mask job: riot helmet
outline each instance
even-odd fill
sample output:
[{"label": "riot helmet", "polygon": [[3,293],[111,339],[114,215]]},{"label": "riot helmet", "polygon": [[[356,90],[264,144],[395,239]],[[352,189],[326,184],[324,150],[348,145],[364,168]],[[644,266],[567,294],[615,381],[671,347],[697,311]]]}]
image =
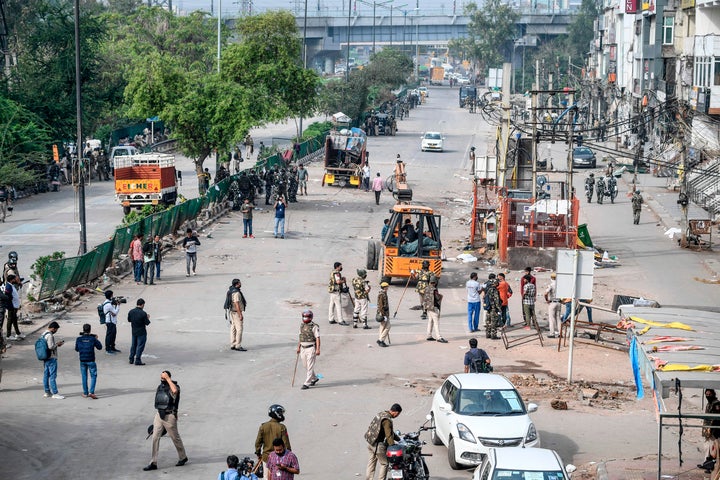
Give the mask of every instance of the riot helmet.
[{"label": "riot helmet", "polygon": [[313,320],[314,316],[313,312],[310,310],[306,310],[302,312],[302,319],[303,323],[309,323]]},{"label": "riot helmet", "polygon": [[427,260],[423,260],[422,264],[422,268],[425,269],[429,268],[430,264],[431,263]]},{"label": "riot helmet", "polygon": [[281,422],[285,419],[284,415],[285,411],[284,407],[278,404],[274,404],[269,407],[268,415],[271,417]]},{"label": "riot helmet", "polygon": [[364,278],[367,276],[367,271],[364,269],[357,269],[357,273],[359,277]]},{"label": "riot helmet", "polygon": [[594,173],[591,172],[589,175],[589,177],[593,178],[594,177]]},{"label": "riot helmet", "polygon": [[16,264],[18,260],[18,255],[16,251],[10,251],[8,255],[8,263],[12,264]]}]

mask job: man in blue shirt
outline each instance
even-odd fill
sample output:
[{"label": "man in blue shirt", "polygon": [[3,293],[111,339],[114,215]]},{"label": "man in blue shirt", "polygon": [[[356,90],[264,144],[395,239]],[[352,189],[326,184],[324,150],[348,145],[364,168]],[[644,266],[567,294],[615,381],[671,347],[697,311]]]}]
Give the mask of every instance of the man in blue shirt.
[{"label": "man in blue shirt", "polygon": [[[103,348],[101,342],[97,339],[97,335],[91,333],[91,324],[84,324],[82,328],[82,333],[76,340],[75,349],[79,354],[80,365],[83,393],[82,397],[95,399],[99,398],[95,394],[95,389],[97,377],[97,368],[95,358],[95,349],[100,350]],[[90,385],[88,389],[88,371],[90,374]]]},{"label": "man in blue shirt", "polygon": [[483,349],[478,348],[478,342],[476,338],[471,338],[469,341],[470,350],[464,354],[464,373],[478,373],[491,372],[493,367],[489,366],[491,362],[489,357]]},{"label": "man in blue shirt", "polygon": [[280,230],[279,234],[280,238],[284,239],[285,219],[285,215],[286,203],[283,197],[279,196],[276,201],[275,206],[274,234],[274,238],[278,238],[278,230]]},{"label": "man in blue shirt", "polygon": [[239,461],[238,457],[234,455],[228,456],[226,461],[228,469],[225,471],[220,473],[217,480],[236,480],[239,478],[238,469]]}]

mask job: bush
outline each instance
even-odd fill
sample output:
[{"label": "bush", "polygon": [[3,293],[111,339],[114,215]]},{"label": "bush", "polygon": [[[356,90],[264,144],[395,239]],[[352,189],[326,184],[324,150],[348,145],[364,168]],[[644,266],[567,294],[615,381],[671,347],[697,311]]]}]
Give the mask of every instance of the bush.
[{"label": "bush", "polygon": [[123,219],[122,225],[119,227],[126,227],[135,223],[139,222],[147,217],[159,212],[166,210],[170,206],[164,205],[157,204],[159,205],[145,205],[139,210],[133,210],[127,215]]},{"label": "bush", "polygon": [[37,259],[31,266],[32,272],[31,276],[35,281],[42,280],[48,263],[49,261],[64,258],[66,252],[59,251],[55,251],[50,255],[42,256]]}]

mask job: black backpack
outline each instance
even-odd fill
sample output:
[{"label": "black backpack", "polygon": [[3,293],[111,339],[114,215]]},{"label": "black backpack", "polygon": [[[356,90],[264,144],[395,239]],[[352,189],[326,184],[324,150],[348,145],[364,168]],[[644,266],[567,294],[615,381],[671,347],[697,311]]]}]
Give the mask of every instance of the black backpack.
[{"label": "black backpack", "polygon": [[106,322],[106,315],[104,311],[104,307],[106,303],[110,302],[110,300],[105,300],[105,301],[97,306],[97,310],[99,317],[100,324],[105,324]]},{"label": "black backpack", "polygon": [[149,241],[147,242],[145,242],[142,247],[142,253],[145,255],[150,255],[152,252],[153,247],[153,243]]},{"label": "black backpack", "polygon": [[484,361],[481,357],[477,357],[470,360],[469,369],[471,373],[489,373],[493,371],[493,367],[489,364]]}]

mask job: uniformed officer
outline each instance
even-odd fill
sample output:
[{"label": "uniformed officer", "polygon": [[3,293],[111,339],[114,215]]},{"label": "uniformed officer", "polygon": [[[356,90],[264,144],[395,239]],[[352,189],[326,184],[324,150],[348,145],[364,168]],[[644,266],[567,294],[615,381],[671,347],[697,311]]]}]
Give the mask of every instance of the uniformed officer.
[{"label": "uniformed officer", "polygon": [[306,310],[302,312],[302,324],[300,328],[299,339],[297,350],[302,359],[307,371],[305,383],[300,388],[304,390],[315,385],[319,380],[314,370],[316,356],[320,356],[320,341],[319,326],[313,322],[314,313],[310,310]]},{"label": "uniformed officer", "polygon": [[346,283],[346,279],[342,275],[342,264],[339,262],[335,262],[333,271],[331,273],[328,287],[328,291],[330,295],[330,299],[328,316],[330,325],[338,323],[337,318],[339,317],[340,321],[339,324],[345,326],[349,325],[344,319],[341,297],[341,293],[347,288]]},{"label": "uniformed officer", "polygon": [[485,317],[485,330],[486,338],[498,339],[497,333],[497,329],[500,322],[501,314],[501,308],[502,304],[499,293],[498,287],[499,283],[495,274],[491,273],[487,282],[484,293],[487,298],[483,303],[487,306],[487,314]]},{"label": "uniformed officer", "polygon": [[639,190],[634,190],[631,201],[632,202],[633,218],[633,222],[636,226],[639,224],[642,205],[644,201],[641,195]]},{"label": "uniformed officer", "polygon": [[367,271],[363,269],[358,269],[357,271],[358,277],[353,278],[352,284],[355,294],[355,304],[353,314],[353,328],[358,328],[358,325],[362,320],[364,329],[369,329],[367,321],[369,298],[369,293],[371,288],[367,279]]},{"label": "uniformed officer", "polygon": [[274,404],[269,407],[268,414],[271,418],[270,420],[261,424],[259,428],[255,444],[255,452],[259,460],[266,462],[271,451],[273,451],[273,440],[280,437],[284,442],[287,449],[291,450],[287,429],[283,423],[285,410],[281,405]]},{"label": "uniformed officer", "polygon": [[428,318],[427,329],[427,341],[437,341],[441,343],[448,343],[440,334],[439,329],[439,324],[441,304],[443,296],[437,290],[437,281],[436,277],[433,273],[429,278],[429,282],[422,297],[422,304],[423,308],[427,313]]},{"label": "uniformed officer", "polygon": [[[427,259],[422,262],[422,267],[421,271],[414,273],[417,278],[416,291],[419,295],[420,301],[421,306],[423,302],[423,297],[425,289],[428,284],[430,277],[431,273],[429,270],[430,263]],[[427,315],[426,310],[422,307],[422,312],[421,319],[427,319]]]},{"label": "uniformed officer", "polygon": [[382,347],[387,347],[389,342],[390,319],[389,318],[389,304],[387,294],[387,292],[389,285],[386,281],[380,284],[381,289],[378,294],[376,319],[380,324],[379,336],[377,342],[378,345]]}]

